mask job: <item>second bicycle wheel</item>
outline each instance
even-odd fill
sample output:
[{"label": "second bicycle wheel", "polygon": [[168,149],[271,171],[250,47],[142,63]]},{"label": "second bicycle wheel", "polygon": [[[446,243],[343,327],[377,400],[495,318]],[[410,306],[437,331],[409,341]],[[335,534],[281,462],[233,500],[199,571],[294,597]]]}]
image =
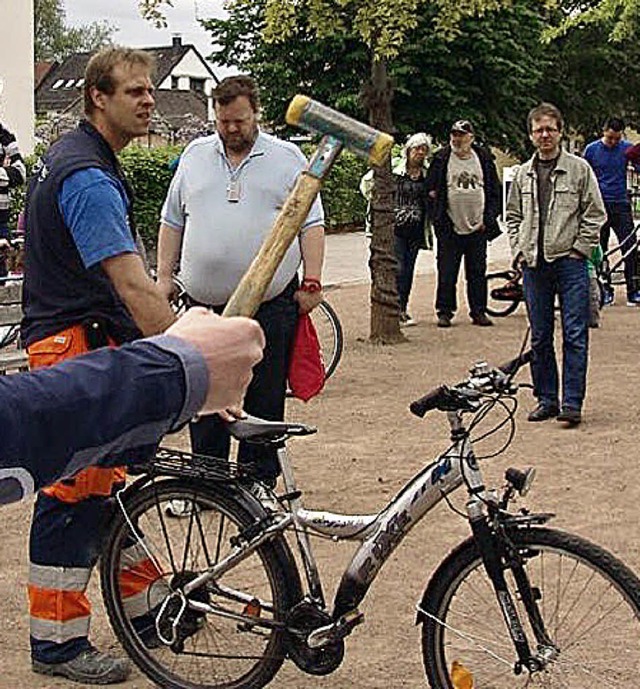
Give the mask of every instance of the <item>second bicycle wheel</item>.
[{"label": "second bicycle wheel", "polygon": [[[627,567],[601,548],[579,537],[550,529],[532,528],[513,533],[513,541],[526,563],[525,569],[548,634],[558,652],[544,670],[531,674],[525,669],[518,675],[514,670],[517,656],[502,615],[476,546],[472,539],[467,540],[442,563],[430,583],[422,606],[428,614],[423,614],[422,647],[426,673],[433,689],[452,689],[456,686],[451,677],[454,662],[460,665],[454,672],[469,672],[475,686],[482,689],[513,689],[540,687],[548,689],[625,689],[634,685],[640,665],[640,581]],[[535,639],[509,569],[505,574],[522,623],[531,644]]]},{"label": "second bicycle wheel", "polygon": [[[496,273],[490,273],[486,275],[487,289],[487,305],[486,310],[488,315],[495,317],[506,317],[515,311],[523,299],[522,294],[522,287],[520,282],[514,282],[516,275],[515,271],[503,271]],[[501,290],[505,290],[513,281],[514,285],[513,293],[515,298],[510,298],[506,295],[496,298]]]},{"label": "second bicycle wheel", "polygon": [[[287,573],[282,563],[287,559],[278,540],[265,543],[253,553],[191,591],[182,591],[186,585],[222,561],[238,548],[257,518],[219,486],[198,487],[178,479],[151,483],[126,500],[126,516],[118,509],[101,561],[101,582],[106,607],[113,629],[130,657],[148,677],[162,687],[174,689],[259,689],[271,680],[283,663],[285,633],[281,624],[288,605]],[[171,517],[167,508],[176,499],[193,507],[182,518]]]},{"label": "second bicycle wheel", "polygon": [[318,336],[325,364],[325,377],[328,378],[333,374],[341,359],[343,348],[343,333],[341,324],[335,310],[326,301],[322,301],[310,314]]}]

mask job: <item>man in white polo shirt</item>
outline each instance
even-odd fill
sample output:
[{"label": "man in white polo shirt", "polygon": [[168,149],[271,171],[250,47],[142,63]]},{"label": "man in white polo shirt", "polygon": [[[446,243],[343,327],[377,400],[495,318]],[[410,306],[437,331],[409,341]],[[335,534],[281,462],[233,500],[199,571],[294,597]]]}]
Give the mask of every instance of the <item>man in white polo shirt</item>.
[{"label": "man in white polo shirt", "polygon": [[[258,127],[259,97],[255,82],[246,75],[225,78],[213,92],[217,130],[216,134],[193,141],[184,151],[163,207],[158,245],[158,285],[169,298],[173,289],[172,276],[179,259],[179,273],[191,301],[221,311],[256,254],[306,163],[305,157],[296,146],[262,132]],[[324,216],[320,199],[316,199],[299,236],[287,252],[271,283],[256,316],[265,333],[267,343],[263,360],[256,368],[245,399],[245,411],[272,420],[283,419],[289,355],[298,312],[310,312],[322,300],[321,277],[324,253]],[[228,433],[217,416],[206,416],[190,425],[192,451],[217,457],[228,457],[230,441]],[[274,448],[240,443],[239,461],[255,463],[255,476],[270,486],[275,486],[279,468]],[[302,283],[298,277],[298,268],[302,262]]]}]

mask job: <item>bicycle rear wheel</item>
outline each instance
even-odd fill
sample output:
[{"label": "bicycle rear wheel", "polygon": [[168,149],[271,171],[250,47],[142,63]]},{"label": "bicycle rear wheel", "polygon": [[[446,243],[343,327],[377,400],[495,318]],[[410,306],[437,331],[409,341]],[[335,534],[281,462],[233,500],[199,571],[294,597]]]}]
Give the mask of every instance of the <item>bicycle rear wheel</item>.
[{"label": "bicycle rear wheel", "polygon": [[[490,273],[486,275],[487,287],[487,305],[486,310],[488,315],[495,317],[506,317],[515,311],[522,300],[521,298],[507,299],[503,298],[499,299],[494,297],[495,291],[506,287],[509,283],[515,279],[516,275],[515,271],[504,271],[496,273]],[[520,283],[517,285],[521,288]]]},{"label": "bicycle rear wheel", "polygon": [[333,374],[339,363],[342,355],[343,347],[343,333],[341,324],[335,310],[326,301],[322,301],[310,314],[314,325],[317,332],[325,365],[325,378],[329,378]]},{"label": "bicycle rear wheel", "polygon": [[[485,689],[511,689],[538,687],[555,689],[626,689],[636,676],[640,665],[640,581],[625,565],[601,548],[579,537],[550,529],[533,528],[509,534],[526,563],[525,569],[548,634],[559,652],[544,670],[531,674],[524,668],[519,676],[514,671],[516,653],[474,540],[469,539],[448,556],[435,573],[423,598],[422,650],[426,673],[432,688],[455,689],[451,676],[453,662],[457,661],[472,674],[475,686]],[[505,574],[522,622],[532,645],[535,640],[510,572],[507,568]]]},{"label": "bicycle rear wheel", "polygon": [[[255,528],[260,518],[226,492],[223,486],[198,486],[185,480],[173,479],[149,484],[126,500],[126,518],[121,509],[116,513],[101,562],[101,582],[106,608],[114,631],[134,663],[155,683],[173,689],[260,689],[272,679],[283,662],[285,634],[282,623],[289,605],[286,562],[280,537],[276,537],[214,579],[208,581],[185,596],[182,592],[185,585],[223,560],[243,542],[249,528]],[[184,518],[169,517],[166,508],[172,500],[181,500],[194,507]]]}]

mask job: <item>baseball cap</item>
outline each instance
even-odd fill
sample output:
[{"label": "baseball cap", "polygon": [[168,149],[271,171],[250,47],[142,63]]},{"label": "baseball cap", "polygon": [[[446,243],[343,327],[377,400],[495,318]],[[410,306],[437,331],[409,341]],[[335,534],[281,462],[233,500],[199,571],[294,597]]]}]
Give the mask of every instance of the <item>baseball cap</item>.
[{"label": "baseball cap", "polygon": [[455,122],[451,127],[451,132],[458,132],[474,134],[474,130],[472,124],[467,120],[462,119]]}]

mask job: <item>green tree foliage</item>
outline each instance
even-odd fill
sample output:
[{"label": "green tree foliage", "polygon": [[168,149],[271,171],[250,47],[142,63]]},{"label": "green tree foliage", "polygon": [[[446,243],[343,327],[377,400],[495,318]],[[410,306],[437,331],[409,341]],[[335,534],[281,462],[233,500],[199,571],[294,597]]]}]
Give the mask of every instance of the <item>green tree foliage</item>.
[{"label": "green tree foliage", "polygon": [[35,61],[60,61],[75,53],[94,50],[112,42],[112,38],[116,30],[114,26],[104,21],[98,21],[78,27],[70,27],[66,25],[63,0],[34,0],[34,37]]}]

